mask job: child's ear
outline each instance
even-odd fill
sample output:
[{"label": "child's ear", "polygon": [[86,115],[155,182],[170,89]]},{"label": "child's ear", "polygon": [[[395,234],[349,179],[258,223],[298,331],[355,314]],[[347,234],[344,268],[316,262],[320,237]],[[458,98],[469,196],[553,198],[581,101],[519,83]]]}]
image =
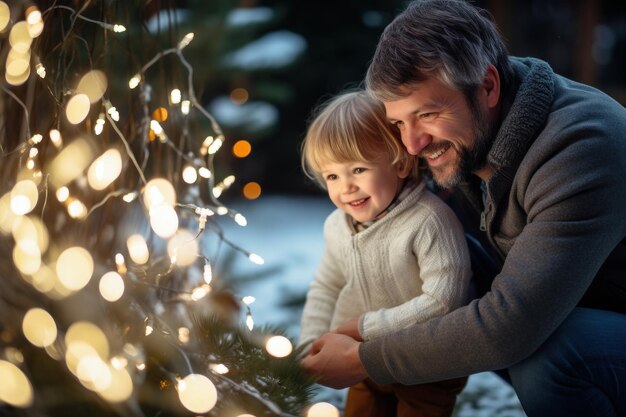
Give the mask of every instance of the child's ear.
[{"label": "child's ear", "polygon": [[414,158],[405,158],[397,163],[396,165],[396,169],[398,177],[403,179],[407,177],[411,171],[415,162]]}]

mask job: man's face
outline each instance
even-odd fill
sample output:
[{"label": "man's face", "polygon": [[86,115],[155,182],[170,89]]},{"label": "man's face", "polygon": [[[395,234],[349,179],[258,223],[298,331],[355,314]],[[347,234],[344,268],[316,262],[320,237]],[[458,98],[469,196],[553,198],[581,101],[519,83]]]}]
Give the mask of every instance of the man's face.
[{"label": "man's face", "polygon": [[462,92],[445,85],[435,78],[430,78],[412,88],[411,94],[398,100],[385,102],[385,106],[388,119],[400,129],[403,143],[410,154],[419,156],[427,162],[436,182],[444,188],[454,187],[471,174],[484,167],[486,163],[486,156],[493,140],[494,130],[488,119],[486,106],[477,99],[470,104]]}]

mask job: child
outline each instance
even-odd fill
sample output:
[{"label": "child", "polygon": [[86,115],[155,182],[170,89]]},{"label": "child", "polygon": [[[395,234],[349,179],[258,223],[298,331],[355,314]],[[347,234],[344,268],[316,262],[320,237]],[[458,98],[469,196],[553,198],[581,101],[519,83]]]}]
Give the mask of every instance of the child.
[{"label": "child", "polygon": [[[469,302],[470,260],[462,227],[450,208],[427,189],[417,170],[417,159],[406,152],[397,130],[386,120],[384,106],[362,91],[352,91],[340,95],[324,104],[310,125],[302,146],[302,161],[304,172],[326,190],[337,209],[329,215],[324,224],[325,249],[315,278],[310,287],[303,312],[299,345],[307,354],[314,339],[329,331],[344,333],[358,340],[370,340],[397,329],[447,313]],[[457,395],[465,385],[468,378],[464,378],[414,386],[396,384],[380,386],[368,379],[349,389],[344,413],[345,417],[432,416],[451,416]]]}]

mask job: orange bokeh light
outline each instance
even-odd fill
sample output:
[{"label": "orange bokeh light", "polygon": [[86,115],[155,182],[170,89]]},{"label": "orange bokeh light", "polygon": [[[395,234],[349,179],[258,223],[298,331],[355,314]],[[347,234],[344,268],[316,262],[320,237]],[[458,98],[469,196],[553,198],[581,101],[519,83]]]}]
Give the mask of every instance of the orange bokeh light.
[{"label": "orange bokeh light", "polygon": [[254,182],[248,182],[243,188],[243,193],[244,197],[250,200],[254,200],[258,198],[261,194],[261,187],[258,183]]},{"label": "orange bokeh light", "polygon": [[152,115],[153,119],[154,119],[159,122],[164,122],[168,117],[168,112],[166,108],[162,107],[157,107],[159,108],[155,109]]},{"label": "orange bokeh light", "polygon": [[244,140],[238,140],[233,146],[233,153],[236,157],[240,158],[244,158],[248,156],[251,152],[252,148],[250,143],[248,141]]}]

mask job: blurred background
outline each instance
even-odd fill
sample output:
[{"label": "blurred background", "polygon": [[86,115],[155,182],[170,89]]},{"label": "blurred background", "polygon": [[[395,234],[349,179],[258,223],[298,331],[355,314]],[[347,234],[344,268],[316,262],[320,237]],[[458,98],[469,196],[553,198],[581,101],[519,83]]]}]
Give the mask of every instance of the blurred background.
[{"label": "blurred background", "polygon": [[[197,38],[186,53],[195,66],[197,84],[203,89],[202,98],[221,123],[231,147],[240,140],[239,147],[227,157],[223,154],[218,169],[237,173],[237,181],[228,197],[241,197],[246,189],[248,198],[272,194],[322,194],[300,173],[299,144],[306,130],[306,123],[312,109],[323,100],[347,87],[357,86],[362,79],[382,30],[408,2],[399,0],[377,1],[367,0],[296,2],[281,0],[206,1],[188,0],[176,3],[176,8],[154,14],[149,21],[153,25],[166,25],[169,19],[177,19],[181,32],[193,27]],[[548,61],[555,71],[570,78],[598,87],[622,103],[626,103],[626,5],[622,0],[493,0],[474,2],[492,13],[513,55],[534,56]]]}]

